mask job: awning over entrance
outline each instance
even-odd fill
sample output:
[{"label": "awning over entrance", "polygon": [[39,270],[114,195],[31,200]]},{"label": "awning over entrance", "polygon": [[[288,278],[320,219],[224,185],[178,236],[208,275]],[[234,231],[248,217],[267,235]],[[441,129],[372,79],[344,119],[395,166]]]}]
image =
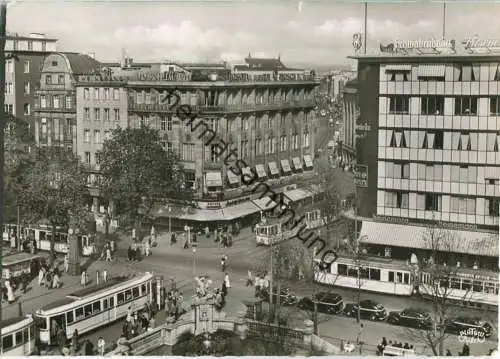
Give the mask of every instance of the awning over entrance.
[{"label": "awning over entrance", "polygon": [[444,77],[445,75],[445,65],[443,64],[422,64],[418,66],[418,76],[423,77]]},{"label": "awning over entrance", "polygon": [[293,159],[292,157],[292,162],[295,170],[300,171],[298,170],[302,170],[302,163],[299,157],[294,157]]},{"label": "awning over entrance", "polygon": [[281,159],[281,166],[284,173],[290,173],[291,171],[290,165],[288,160],[287,159],[283,159],[282,161]]},{"label": "awning over entrance", "polygon": [[273,162],[269,162],[268,165],[271,175],[279,175],[280,173],[277,166],[276,162],[272,161]]},{"label": "awning over entrance", "polygon": [[265,197],[258,199],[251,201],[262,210],[264,211],[272,209],[276,206],[276,203],[269,197]]},{"label": "awning over entrance", "polygon": [[230,220],[246,216],[255,213],[260,212],[261,209],[257,206],[251,201],[245,201],[247,202],[240,203],[236,205],[227,207],[222,210],[224,214],[224,219]]},{"label": "awning over entrance", "polygon": [[296,189],[284,192],[284,195],[292,201],[295,202],[312,196],[312,192],[302,189],[298,188],[300,189]]},{"label": "awning over entrance", "polygon": [[239,176],[229,169],[227,171],[227,176],[228,180],[231,185],[238,184],[240,180]]},{"label": "awning over entrance", "polygon": [[428,227],[412,225],[406,225],[368,221],[363,221],[360,236],[360,242],[370,244],[410,248],[426,249],[430,250],[434,248],[440,251],[447,252],[467,254],[472,254],[480,256],[498,256],[498,234],[485,232],[458,230],[442,229],[433,229]]},{"label": "awning over entrance", "polygon": [[255,167],[257,174],[259,178],[266,178],[267,176],[267,174],[265,170],[264,165],[260,164],[257,164]]},{"label": "awning over entrance", "polygon": [[310,155],[304,155],[304,163],[306,168],[311,168],[313,167],[313,163]]},{"label": "awning over entrance", "polygon": [[207,172],[206,175],[206,181],[205,183],[207,187],[222,187],[222,177],[220,172]]}]

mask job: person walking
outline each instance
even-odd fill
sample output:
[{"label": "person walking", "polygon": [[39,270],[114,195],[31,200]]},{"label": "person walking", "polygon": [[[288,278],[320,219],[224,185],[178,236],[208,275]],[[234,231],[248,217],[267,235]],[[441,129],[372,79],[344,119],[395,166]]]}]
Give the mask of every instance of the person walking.
[{"label": "person walking", "polygon": [[78,331],[76,328],[73,333],[72,340],[72,345],[74,349],[75,352],[78,351],[79,347],[79,336]]},{"label": "person walking", "polygon": [[68,273],[69,269],[69,254],[66,254],[64,257],[64,265],[63,263],[64,268],[64,272],[67,273]]},{"label": "person walking", "polygon": [[103,283],[106,283],[108,280],[108,273],[106,269],[103,269]]},{"label": "person walking", "polygon": [[110,244],[109,246],[107,246],[105,251],[106,253],[106,262],[112,262],[112,258],[111,253],[112,253]]},{"label": "person walking", "polygon": [[136,240],[136,230],[134,227],[132,230],[132,241],[135,242]]},{"label": "person walking", "polygon": [[57,272],[55,272],[52,279],[53,285],[52,283],[52,288],[56,289],[59,288],[61,283],[60,284],[59,276]]},{"label": "person walking", "polygon": [[246,284],[247,288],[248,286],[252,286],[253,284],[253,279],[252,274],[250,270],[248,270],[247,276],[247,280]]},{"label": "person walking", "polygon": [[150,256],[151,252],[150,242],[148,241],[146,241],[145,246],[145,256],[148,257]]},{"label": "person walking", "polygon": [[105,342],[103,338],[104,337],[99,337],[98,342],[97,340],[98,353],[100,356],[104,356],[105,350]]},{"label": "person walking", "polygon": [[230,287],[231,287],[228,273],[225,273],[224,281],[227,289],[228,291]]},{"label": "person walking", "polygon": [[38,282],[39,286],[43,286],[43,282],[45,274],[45,271],[43,267],[41,267],[39,271],[38,278]]},{"label": "person walking", "polygon": [[221,259],[221,266],[222,272],[226,272],[225,271],[227,267],[227,255],[223,254],[222,258]]}]

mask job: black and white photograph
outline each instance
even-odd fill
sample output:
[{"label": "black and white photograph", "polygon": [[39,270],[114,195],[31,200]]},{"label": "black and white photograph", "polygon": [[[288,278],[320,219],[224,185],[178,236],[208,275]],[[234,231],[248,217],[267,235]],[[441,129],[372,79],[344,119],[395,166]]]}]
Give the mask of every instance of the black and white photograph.
[{"label": "black and white photograph", "polygon": [[500,1],[183,0],[0,0],[0,110],[0,179],[1,271],[0,356],[126,356],[237,357],[398,356],[403,357],[498,356],[500,161]]}]

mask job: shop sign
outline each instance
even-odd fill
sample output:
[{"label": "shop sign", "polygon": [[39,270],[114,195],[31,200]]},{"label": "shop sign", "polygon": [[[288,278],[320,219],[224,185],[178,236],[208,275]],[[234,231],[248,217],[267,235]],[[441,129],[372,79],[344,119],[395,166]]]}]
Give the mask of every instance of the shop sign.
[{"label": "shop sign", "polygon": [[355,185],[359,187],[369,187],[367,186],[368,174],[368,166],[364,165],[355,165],[354,168]]}]

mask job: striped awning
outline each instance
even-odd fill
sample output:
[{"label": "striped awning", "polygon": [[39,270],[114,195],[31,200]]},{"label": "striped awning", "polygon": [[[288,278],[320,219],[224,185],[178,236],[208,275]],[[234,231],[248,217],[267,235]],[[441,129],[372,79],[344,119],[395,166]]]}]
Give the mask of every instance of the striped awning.
[{"label": "striped awning", "polygon": [[260,164],[257,164],[255,167],[257,174],[259,178],[266,178],[267,176],[266,169],[265,171],[264,165]]},{"label": "striped awning", "polygon": [[385,68],[386,71],[411,71],[412,67],[411,65],[407,64],[395,64],[391,65],[386,65]]},{"label": "striped awning", "polygon": [[272,161],[273,162],[269,162],[268,165],[271,175],[279,175],[280,173],[277,166],[276,162]]},{"label": "striped awning", "polygon": [[281,159],[281,166],[284,173],[288,173],[291,172],[291,168],[288,160],[287,159],[283,159],[282,161]]},{"label": "striped awning", "polygon": [[302,170],[302,163],[299,157],[294,157],[293,159],[292,157],[292,162],[295,170]]},{"label": "striped awning", "polygon": [[220,172],[207,172],[205,177],[206,181],[205,183],[207,187],[221,187],[223,184],[222,180],[222,176]]},{"label": "striped awning", "polygon": [[233,185],[234,184],[238,184],[240,180],[239,176],[230,169],[228,169],[227,172],[227,176],[229,183]]},{"label": "striped awning", "polygon": [[418,66],[418,76],[421,77],[444,77],[445,75],[445,65],[443,64],[423,64]]},{"label": "striped awning", "polygon": [[304,163],[306,168],[312,168],[313,166],[313,162],[310,155],[304,155]]}]

